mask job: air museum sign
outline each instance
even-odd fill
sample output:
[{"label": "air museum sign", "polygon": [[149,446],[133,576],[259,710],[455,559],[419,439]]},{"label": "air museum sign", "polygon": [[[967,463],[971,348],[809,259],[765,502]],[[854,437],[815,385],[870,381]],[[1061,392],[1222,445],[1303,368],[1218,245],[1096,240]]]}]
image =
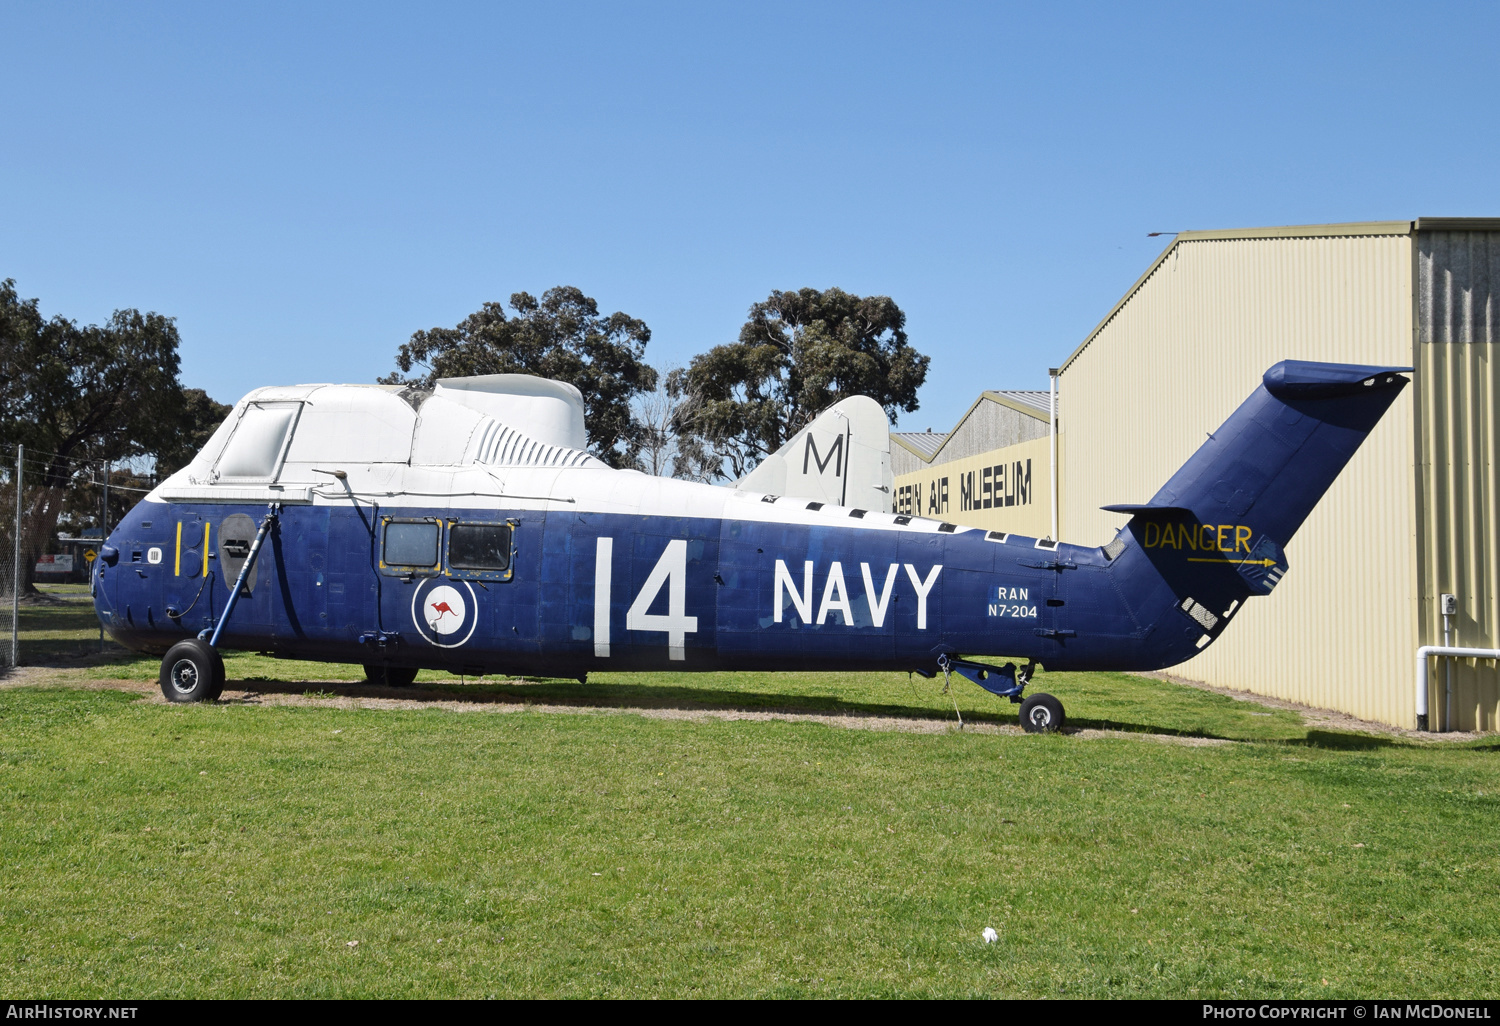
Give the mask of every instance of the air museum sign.
[{"label": "air museum sign", "polygon": [[963,525],[1043,537],[1050,533],[1050,507],[1049,444],[1045,437],[966,458],[954,460],[900,476],[895,480],[892,508],[896,513],[930,517]]}]

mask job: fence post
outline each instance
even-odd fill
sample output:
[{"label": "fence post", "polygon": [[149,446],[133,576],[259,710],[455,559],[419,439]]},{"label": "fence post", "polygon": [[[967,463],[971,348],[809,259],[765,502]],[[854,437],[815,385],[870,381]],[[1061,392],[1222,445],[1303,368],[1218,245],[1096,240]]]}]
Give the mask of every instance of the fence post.
[{"label": "fence post", "polygon": [[21,541],[24,458],[24,446],[18,443],[16,454],[16,495],[13,574],[11,640],[11,664],[13,668],[19,666],[19,608],[21,573]]},{"label": "fence post", "polygon": [[[101,556],[109,535],[109,511],[108,507],[109,497],[110,471],[110,461],[106,460],[103,465],[103,480],[100,552]],[[99,620],[99,650],[101,654],[105,651],[105,639],[102,620]]]}]

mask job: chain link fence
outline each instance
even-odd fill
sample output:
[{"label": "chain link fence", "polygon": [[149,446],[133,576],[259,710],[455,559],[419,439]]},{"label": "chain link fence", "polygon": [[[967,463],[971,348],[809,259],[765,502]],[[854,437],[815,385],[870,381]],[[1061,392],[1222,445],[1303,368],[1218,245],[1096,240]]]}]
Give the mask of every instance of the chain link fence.
[{"label": "chain link fence", "polygon": [[124,465],[111,468],[106,464],[20,449],[17,445],[0,441],[0,674],[22,665],[64,663],[119,649],[106,639],[94,614],[88,587],[93,563],[102,548],[104,522],[113,523],[151,487],[152,479]]},{"label": "chain link fence", "polygon": [[[0,612],[3,616],[4,641],[3,648],[3,664],[9,668],[19,664],[19,609],[17,598],[20,581],[17,547],[19,522],[17,513],[22,507],[18,502],[18,484],[24,480],[17,475],[20,463],[16,448],[11,447],[9,465],[0,470]],[[0,453],[1,460],[6,454]]]}]

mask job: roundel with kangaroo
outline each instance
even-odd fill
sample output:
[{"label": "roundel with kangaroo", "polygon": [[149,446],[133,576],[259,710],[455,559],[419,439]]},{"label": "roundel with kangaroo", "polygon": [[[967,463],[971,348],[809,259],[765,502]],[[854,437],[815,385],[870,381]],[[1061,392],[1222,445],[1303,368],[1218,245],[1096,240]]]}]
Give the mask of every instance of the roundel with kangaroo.
[{"label": "roundel with kangaroo", "polygon": [[477,624],[478,602],[472,586],[466,582],[427,580],[416,588],[413,597],[412,615],[414,624],[425,640],[438,647],[449,648],[460,647],[470,639]]}]

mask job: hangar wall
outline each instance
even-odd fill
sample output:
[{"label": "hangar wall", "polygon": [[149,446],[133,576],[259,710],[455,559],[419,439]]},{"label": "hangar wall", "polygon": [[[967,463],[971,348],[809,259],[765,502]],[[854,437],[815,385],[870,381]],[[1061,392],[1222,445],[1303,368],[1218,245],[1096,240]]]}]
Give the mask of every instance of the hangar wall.
[{"label": "hangar wall", "polygon": [[899,478],[903,475],[926,469],[930,465],[935,454],[946,438],[946,434],[929,432],[924,433],[912,432],[891,432],[891,442],[892,472],[894,477]]},{"label": "hangar wall", "polygon": [[[1416,259],[1418,470],[1418,529],[1419,614],[1424,643],[1441,644],[1442,634],[1438,595],[1452,593],[1459,599],[1452,643],[1465,647],[1500,648],[1500,469],[1495,458],[1500,439],[1495,402],[1500,370],[1494,343],[1500,342],[1500,222],[1454,221],[1418,220]],[[1491,661],[1453,660],[1453,709],[1457,726],[1491,730],[1500,728],[1497,712],[1497,668]],[[1430,706],[1435,724],[1442,705],[1443,668],[1436,665]]]},{"label": "hangar wall", "polygon": [[1040,538],[1050,535],[1050,439],[1043,437],[968,457],[956,459],[901,476],[895,480],[893,512],[927,516],[967,526],[1015,533]]},{"label": "hangar wall", "polygon": [[[1078,544],[1105,544],[1126,518],[1098,509],[1108,503],[1144,503],[1257,386],[1265,369],[1284,358],[1405,366],[1413,364],[1414,264],[1411,221],[1221,232],[1188,232],[1178,237],[1063,365],[1060,381],[1059,474],[1062,483],[1060,535]],[[1230,629],[1204,654],[1172,670],[1180,676],[1414,727],[1414,655],[1418,642],[1414,386],[1397,401],[1286,549],[1291,570],[1270,599],[1247,602]]]},{"label": "hangar wall", "polygon": [[893,512],[932,517],[963,525],[1044,538],[1051,533],[1051,480],[1048,393],[1033,391],[986,391],[964,412],[953,429],[945,434],[892,432]]}]

